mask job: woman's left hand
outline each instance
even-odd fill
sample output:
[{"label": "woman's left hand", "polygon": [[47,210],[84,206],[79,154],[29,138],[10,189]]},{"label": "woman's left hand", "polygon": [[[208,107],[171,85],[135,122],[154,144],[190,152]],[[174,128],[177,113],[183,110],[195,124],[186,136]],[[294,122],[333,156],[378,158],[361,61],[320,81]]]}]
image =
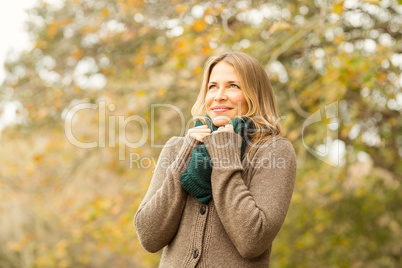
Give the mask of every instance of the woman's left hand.
[{"label": "woman's left hand", "polygon": [[214,132],[233,132],[234,134],[234,130],[233,125],[229,124],[226,125],[222,127],[220,127]]}]

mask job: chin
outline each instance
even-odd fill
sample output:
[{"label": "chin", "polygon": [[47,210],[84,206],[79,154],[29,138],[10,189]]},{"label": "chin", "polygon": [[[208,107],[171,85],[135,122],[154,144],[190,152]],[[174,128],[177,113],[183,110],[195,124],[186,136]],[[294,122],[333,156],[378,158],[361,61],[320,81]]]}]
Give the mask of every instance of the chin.
[{"label": "chin", "polygon": [[216,117],[212,117],[213,124],[217,127],[225,126],[225,125],[230,123],[231,120],[232,119],[227,116],[214,116]]}]

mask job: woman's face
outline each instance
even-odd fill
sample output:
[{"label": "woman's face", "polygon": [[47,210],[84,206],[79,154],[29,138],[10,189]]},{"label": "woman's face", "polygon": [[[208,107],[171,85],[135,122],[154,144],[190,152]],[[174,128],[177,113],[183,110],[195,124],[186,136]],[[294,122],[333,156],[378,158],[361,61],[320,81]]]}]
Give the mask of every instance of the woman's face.
[{"label": "woman's face", "polygon": [[241,116],[247,113],[248,107],[246,100],[240,87],[240,80],[234,68],[231,64],[224,61],[221,61],[213,67],[207,88],[207,93],[205,99],[206,107],[208,116],[212,119],[214,125],[218,127],[227,124],[237,116]]}]

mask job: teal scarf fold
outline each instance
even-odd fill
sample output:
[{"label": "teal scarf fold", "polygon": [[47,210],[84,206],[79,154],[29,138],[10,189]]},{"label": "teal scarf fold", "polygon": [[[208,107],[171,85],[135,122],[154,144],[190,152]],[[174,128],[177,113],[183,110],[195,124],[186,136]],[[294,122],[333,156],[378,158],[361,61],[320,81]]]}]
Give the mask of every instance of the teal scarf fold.
[{"label": "teal scarf fold", "polygon": [[[204,142],[194,149],[191,157],[187,171],[181,175],[181,184],[182,188],[195,198],[198,201],[203,204],[208,204],[212,198],[211,176],[212,170],[212,162],[206,148]],[[241,157],[242,159],[246,146],[247,132],[252,132],[253,126],[252,121],[245,117],[238,117],[231,120],[230,124],[233,125],[234,131],[235,133],[239,133],[243,140],[241,148]],[[211,133],[219,129],[212,122],[211,118],[206,114],[206,121],[208,126],[211,130]],[[201,121],[197,120],[193,126],[195,127],[203,125]]]}]

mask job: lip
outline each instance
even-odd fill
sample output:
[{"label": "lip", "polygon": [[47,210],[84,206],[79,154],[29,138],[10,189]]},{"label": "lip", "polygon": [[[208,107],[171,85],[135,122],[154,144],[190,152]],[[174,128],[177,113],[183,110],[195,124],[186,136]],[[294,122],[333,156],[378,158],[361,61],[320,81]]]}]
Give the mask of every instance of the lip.
[{"label": "lip", "polygon": [[231,110],[232,108],[225,106],[216,106],[212,108],[212,111],[216,113],[221,113]]}]

